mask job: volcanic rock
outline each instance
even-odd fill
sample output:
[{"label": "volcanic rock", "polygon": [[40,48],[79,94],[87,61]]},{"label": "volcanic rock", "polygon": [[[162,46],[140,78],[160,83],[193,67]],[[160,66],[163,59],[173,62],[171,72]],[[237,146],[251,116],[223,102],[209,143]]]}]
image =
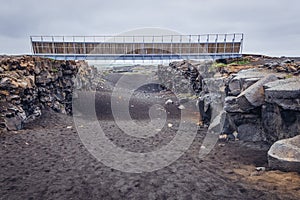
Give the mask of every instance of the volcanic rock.
[{"label": "volcanic rock", "polygon": [[237,102],[241,108],[242,110],[246,111],[251,109],[255,107],[261,106],[264,102],[264,92],[263,85],[269,82],[271,82],[277,80],[278,80],[276,76],[272,74],[270,75],[268,75],[257,82],[248,88],[240,94],[237,98]]},{"label": "volcanic rock", "polygon": [[273,144],[268,152],[268,157],[269,167],[273,169],[276,169],[284,171],[294,171],[300,173],[300,135],[297,136],[289,139],[280,140],[276,142]]},{"label": "volcanic rock", "polygon": [[296,77],[298,78],[292,78],[281,80],[276,81],[268,84],[265,84],[265,91],[266,95],[265,96],[265,100],[270,103],[274,103],[280,106],[285,109],[295,110],[300,111],[300,78]]},{"label": "volcanic rock", "polygon": [[91,89],[96,87],[98,82],[90,79],[97,77],[98,74],[95,68],[88,66],[85,62],[65,61],[57,61],[49,59],[36,57],[26,56],[12,57],[6,56],[0,58],[1,73],[0,76],[0,108],[1,112],[0,121],[0,129],[13,130],[18,130],[22,128],[24,124],[35,119],[41,115],[42,109],[47,107],[61,113],[72,114],[72,97],[74,86],[74,78],[82,85],[84,89],[88,88]]}]

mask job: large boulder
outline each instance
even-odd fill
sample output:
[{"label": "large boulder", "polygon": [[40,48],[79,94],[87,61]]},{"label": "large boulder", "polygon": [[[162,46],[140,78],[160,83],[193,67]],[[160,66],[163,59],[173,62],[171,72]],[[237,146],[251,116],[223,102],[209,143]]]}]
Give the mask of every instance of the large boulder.
[{"label": "large boulder", "polygon": [[[225,101],[225,105],[224,109],[228,112],[234,112],[232,113],[241,112],[248,112],[255,108],[260,106],[264,104],[265,97],[264,90],[264,84],[278,80],[276,76],[273,74],[271,74],[267,75],[258,81],[254,78],[246,79],[244,80],[252,80],[248,82],[246,81],[242,82],[247,85],[248,88],[240,93],[237,97],[232,96],[226,97]],[[233,80],[231,80],[229,83],[229,90],[232,90],[238,93],[242,90],[242,88],[240,80],[231,81]],[[237,90],[233,90],[234,87]]]},{"label": "large boulder", "polygon": [[300,77],[295,77],[297,78],[290,78],[282,80],[278,80],[264,85],[265,89],[265,101],[271,103],[277,104],[278,105],[284,109],[295,110],[300,111]]},{"label": "large boulder", "polygon": [[21,106],[14,105],[11,103],[6,102],[8,101],[2,102],[0,100],[0,129],[4,129],[6,128],[7,130],[14,131],[19,130],[23,128],[23,122],[25,121],[26,117],[26,116],[25,112]]},{"label": "large boulder", "polygon": [[207,123],[212,119],[212,120],[223,110],[223,106],[225,97],[225,85],[227,81],[227,79],[223,77],[219,78],[207,78],[203,79],[202,84],[203,85],[202,89],[203,89],[198,100],[198,104],[201,118],[202,122]]},{"label": "large boulder", "polygon": [[237,98],[233,96],[229,96],[225,98],[224,106],[224,110],[229,113],[240,113],[244,112],[240,107],[237,102]]},{"label": "large boulder", "polygon": [[241,124],[237,129],[237,138],[244,141],[258,142],[259,141],[266,141],[266,137],[261,125],[262,124],[256,123],[244,123],[246,124]]},{"label": "large boulder", "polygon": [[265,97],[263,85],[270,82],[278,80],[278,79],[275,75],[271,74],[270,74],[261,79],[254,84],[252,85],[244,91],[238,96],[237,97],[237,102],[241,109],[245,111],[247,111],[260,106],[264,103]]},{"label": "large boulder", "polygon": [[279,107],[275,104],[271,104],[267,103],[266,104],[262,106],[261,116],[262,118],[262,122],[264,129],[265,133],[266,131],[267,140],[271,142],[275,142],[276,141],[280,138],[280,139],[284,139],[283,135],[282,134],[283,120],[281,116],[281,111]]},{"label": "large boulder", "polygon": [[265,103],[262,107],[261,114],[261,118],[264,130],[266,134],[267,140],[270,142],[274,142],[278,140],[289,138],[293,137],[299,134],[300,130],[300,113],[299,111],[291,110],[284,109],[278,105],[274,103],[273,104],[269,103]]},{"label": "large boulder", "polygon": [[280,140],[276,142],[273,144],[268,152],[268,157],[269,167],[273,169],[276,169],[284,171],[292,171],[300,173],[300,135],[297,136],[289,139]]},{"label": "large boulder", "polygon": [[261,69],[253,68],[255,69],[248,69],[239,71],[237,74],[232,74],[230,79],[228,83],[228,95],[232,96],[236,96],[261,79],[271,74],[272,74],[279,78],[284,78],[283,74],[275,73]]}]

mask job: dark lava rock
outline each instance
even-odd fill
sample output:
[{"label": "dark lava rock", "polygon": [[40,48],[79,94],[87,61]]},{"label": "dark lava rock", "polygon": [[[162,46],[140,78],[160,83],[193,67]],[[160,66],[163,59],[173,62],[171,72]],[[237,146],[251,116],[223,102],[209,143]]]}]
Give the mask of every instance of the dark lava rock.
[{"label": "dark lava rock", "polygon": [[273,169],[276,169],[284,171],[292,171],[300,173],[300,135],[297,136],[289,139],[280,140],[276,142],[273,144],[268,152],[268,157],[269,167]]}]

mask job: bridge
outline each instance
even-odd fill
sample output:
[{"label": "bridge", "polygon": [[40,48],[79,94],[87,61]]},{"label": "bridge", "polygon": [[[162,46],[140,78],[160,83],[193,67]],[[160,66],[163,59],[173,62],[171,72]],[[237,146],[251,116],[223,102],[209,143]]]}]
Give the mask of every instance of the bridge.
[{"label": "bridge", "polygon": [[32,36],[30,37],[33,55],[60,60],[167,60],[190,59],[198,60],[201,59],[215,59],[222,58],[239,57],[242,55],[243,39],[243,33],[233,33],[231,34],[216,34],[194,35],[158,35],[112,36]]}]

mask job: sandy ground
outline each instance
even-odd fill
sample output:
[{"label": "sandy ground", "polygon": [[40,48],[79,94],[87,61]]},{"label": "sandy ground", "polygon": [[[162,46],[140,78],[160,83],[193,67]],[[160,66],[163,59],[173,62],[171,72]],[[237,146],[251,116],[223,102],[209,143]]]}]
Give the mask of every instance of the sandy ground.
[{"label": "sandy ground", "polygon": [[[134,199],[280,199],[300,199],[300,175],[295,173],[287,173],[276,171],[256,171],[255,167],[267,167],[267,155],[268,146],[264,144],[245,143],[240,141],[218,142],[214,149],[205,158],[199,158],[200,147],[207,130],[199,127],[197,135],[188,151],[172,164],[157,171],[137,174],[123,172],[107,167],[91,155],[83,144],[76,130],[72,117],[44,110],[44,115],[35,122],[27,125],[24,130],[16,132],[10,132],[0,135],[0,199]],[[170,141],[176,133],[178,120],[180,113],[175,105],[170,105],[167,109],[170,113],[170,119],[175,127],[163,129],[160,134],[147,140],[128,138],[118,127],[114,121],[110,108],[110,90],[103,90],[97,94],[96,101],[98,119],[107,136],[117,145],[125,149],[137,152],[151,151],[164,145]],[[136,93],[131,102],[134,106],[130,111],[133,118],[142,122],[149,120],[148,109],[153,102],[163,105],[166,99],[174,97],[169,93],[155,92],[147,93],[141,91]],[[197,123],[197,113],[191,112],[190,123]]]}]

